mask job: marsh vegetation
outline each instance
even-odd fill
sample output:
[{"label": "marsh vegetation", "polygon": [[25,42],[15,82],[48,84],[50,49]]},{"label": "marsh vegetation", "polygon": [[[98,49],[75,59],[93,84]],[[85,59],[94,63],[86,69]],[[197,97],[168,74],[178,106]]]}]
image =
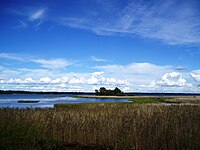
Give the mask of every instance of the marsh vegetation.
[{"label": "marsh vegetation", "polygon": [[111,103],[107,104],[103,103],[99,103],[95,104],[85,104],[69,105],[64,107],[40,109],[20,109],[0,108],[0,149],[135,149],[139,150],[154,149],[161,149],[165,150],[174,149],[192,149],[190,150],[200,149],[200,105],[165,105],[159,104],[155,105],[118,103]]}]

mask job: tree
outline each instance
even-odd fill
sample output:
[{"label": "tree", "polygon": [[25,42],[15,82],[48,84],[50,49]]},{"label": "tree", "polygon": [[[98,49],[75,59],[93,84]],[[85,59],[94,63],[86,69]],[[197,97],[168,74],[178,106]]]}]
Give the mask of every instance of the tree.
[{"label": "tree", "polygon": [[95,90],[96,95],[107,95],[120,96],[124,95],[122,91],[118,88],[117,87],[113,90],[108,90],[104,87],[102,87],[98,90]]},{"label": "tree", "polygon": [[116,87],[113,92],[114,94],[115,95],[119,95],[117,96],[124,95],[122,91],[118,88]]}]

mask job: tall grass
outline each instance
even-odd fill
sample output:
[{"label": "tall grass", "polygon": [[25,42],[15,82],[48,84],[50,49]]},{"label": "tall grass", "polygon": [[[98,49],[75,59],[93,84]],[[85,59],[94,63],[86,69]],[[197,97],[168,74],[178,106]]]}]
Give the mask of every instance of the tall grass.
[{"label": "tall grass", "polygon": [[162,150],[181,149],[179,150],[189,149],[193,150],[200,149],[200,105],[135,105],[131,104],[117,105],[93,104],[91,105],[78,105],[74,107],[46,109],[14,109],[4,108],[0,109],[0,149],[121,149],[152,150],[157,149]]}]

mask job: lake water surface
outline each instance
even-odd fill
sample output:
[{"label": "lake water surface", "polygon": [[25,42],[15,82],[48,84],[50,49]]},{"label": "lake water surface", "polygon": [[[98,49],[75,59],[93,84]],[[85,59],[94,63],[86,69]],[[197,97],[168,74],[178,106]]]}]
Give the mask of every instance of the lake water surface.
[{"label": "lake water surface", "polygon": [[[53,107],[54,104],[60,103],[75,104],[81,103],[100,102],[128,102],[128,99],[105,99],[87,98],[75,98],[71,97],[76,95],[57,94],[53,95],[55,94],[0,94],[0,107],[14,107],[23,108],[30,107],[34,108],[38,107],[42,108],[49,107]],[[18,103],[19,100],[39,100],[39,102],[37,103]]]}]

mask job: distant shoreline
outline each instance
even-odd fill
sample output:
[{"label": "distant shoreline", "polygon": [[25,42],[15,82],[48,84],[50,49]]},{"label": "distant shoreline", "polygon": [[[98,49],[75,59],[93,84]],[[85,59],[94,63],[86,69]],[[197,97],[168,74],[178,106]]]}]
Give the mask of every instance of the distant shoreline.
[{"label": "distant shoreline", "polygon": [[[97,99],[95,98],[100,99],[128,99],[139,98],[143,98],[141,97],[146,98],[155,97],[153,98],[157,97],[161,97],[159,96],[125,96],[127,95],[123,96],[103,96],[89,95],[79,95],[77,96],[73,96],[73,98],[93,98]],[[172,97],[170,96],[164,96],[167,97]]]},{"label": "distant shoreline", "polygon": [[[57,91],[52,92],[48,92],[38,91],[39,92],[33,91],[20,91],[4,90],[0,90],[0,94],[58,94],[79,95],[96,96],[95,93],[96,92],[55,92]],[[123,94],[125,94],[125,96],[200,96],[200,93],[152,93],[136,92],[128,92]]]}]

